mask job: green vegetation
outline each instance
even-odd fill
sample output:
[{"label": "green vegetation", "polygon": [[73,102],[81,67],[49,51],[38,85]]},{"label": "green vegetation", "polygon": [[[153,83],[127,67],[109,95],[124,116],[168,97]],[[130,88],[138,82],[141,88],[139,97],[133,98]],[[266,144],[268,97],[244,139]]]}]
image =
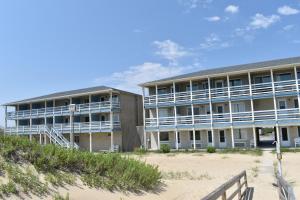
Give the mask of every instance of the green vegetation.
[{"label": "green vegetation", "polygon": [[[292,153],[296,153],[300,152],[300,148],[281,148],[281,152],[283,153],[287,153],[291,152]],[[273,150],[273,153],[276,153],[276,150]]]},{"label": "green vegetation", "polygon": [[147,153],[148,152],[147,149],[146,149],[143,147],[138,147],[140,148],[135,148],[134,151],[135,154],[139,155],[143,155]]},{"label": "green vegetation", "polygon": [[207,147],[207,152],[210,153],[215,153],[216,152],[216,148],[214,147]]},{"label": "green vegetation", "polygon": [[56,194],[53,198],[53,200],[69,200],[69,194],[66,195],[66,197],[61,196],[60,194]]},{"label": "green vegetation", "polygon": [[[65,184],[74,184],[76,179],[75,176],[79,177],[83,183],[90,187],[101,188],[112,190],[135,191],[155,189],[159,185],[161,178],[161,174],[156,167],[120,154],[105,154],[101,153],[97,154],[76,150],[72,150],[66,149],[52,145],[42,146],[25,138],[1,135],[0,138],[0,159],[2,156],[3,162],[0,162],[0,176],[8,175],[7,176],[11,182],[5,185],[1,185],[0,192],[1,195],[15,194],[19,192],[32,193],[40,196],[47,195],[49,190],[48,183],[54,186],[62,186]],[[43,184],[39,179],[38,174],[44,174],[46,183]],[[31,166],[31,168],[28,167],[23,170],[23,166]]]},{"label": "green vegetation", "polygon": [[249,149],[233,148],[229,148],[227,149],[223,149],[219,151],[218,152],[218,153],[225,154],[246,154],[258,156],[262,156],[263,153],[261,149]]},{"label": "green vegetation", "polygon": [[162,144],[160,147],[160,152],[163,153],[169,153],[170,151],[170,146],[166,144]]}]

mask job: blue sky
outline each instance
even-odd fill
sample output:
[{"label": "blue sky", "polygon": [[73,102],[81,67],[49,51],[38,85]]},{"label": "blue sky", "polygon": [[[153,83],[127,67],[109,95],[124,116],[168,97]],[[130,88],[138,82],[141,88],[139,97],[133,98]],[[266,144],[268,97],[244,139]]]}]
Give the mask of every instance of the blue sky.
[{"label": "blue sky", "polygon": [[[136,0],[92,0],[86,1],[80,0],[53,0],[49,1],[31,0],[15,0],[5,1],[0,0],[0,67],[1,71],[0,88],[1,93],[0,104],[12,101],[54,92],[100,85],[106,85],[138,92],[138,83],[208,68],[295,56],[300,56],[300,0],[253,0],[249,1],[193,0],[151,0],[146,1]],[[3,111],[0,115],[0,125],[4,124]]]}]

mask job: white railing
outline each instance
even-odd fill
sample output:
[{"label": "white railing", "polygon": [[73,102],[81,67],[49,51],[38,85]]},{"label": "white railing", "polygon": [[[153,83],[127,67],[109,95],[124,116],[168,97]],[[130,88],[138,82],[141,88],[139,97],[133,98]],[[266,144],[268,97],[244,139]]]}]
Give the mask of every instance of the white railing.
[{"label": "white railing", "polygon": [[238,86],[234,86],[230,87],[230,95],[231,97],[242,96],[249,96],[250,94],[250,89],[249,85],[242,85]]},{"label": "white railing", "polygon": [[260,95],[271,94],[273,93],[272,84],[273,83],[270,82],[266,83],[262,83],[256,84],[252,84],[252,95]]},{"label": "white railing", "polygon": [[157,96],[158,104],[162,104],[167,103],[174,102],[174,95],[173,93],[169,93],[167,94],[160,94]]},{"label": "white railing", "polygon": [[[7,114],[7,118],[10,119],[31,118],[48,116],[59,115],[70,115],[69,106],[60,106],[58,107],[52,107],[37,109],[9,112]],[[95,102],[84,104],[80,104],[76,105],[77,110],[74,115],[84,112],[89,112],[90,109],[92,113],[93,112],[102,112],[109,111],[111,107],[111,105],[110,101],[107,101],[103,102]],[[112,108],[115,109],[119,109],[120,107],[120,103],[118,102],[113,102],[112,104]]]},{"label": "white railing", "polygon": [[179,92],[175,93],[176,101],[177,102],[184,102],[191,101],[190,93],[191,95],[190,91],[186,92]]},{"label": "white railing", "polygon": [[192,97],[193,101],[207,100],[209,97],[209,90],[207,89],[203,89],[205,90],[198,90],[192,91]]},{"label": "white railing", "polygon": [[[187,116],[177,116],[177,126],[184,125],[211,124],[211,115],[194,115],[194,122],[191,114]],[[283,120],[287,120],[296,119],[300,120],[300,110],[297,108],[293,108],[289,109],[283,109],[277,111],[278,121]],[[258,121],[276,120],[275,114],[275,110],[264,110],[260,111],[253,111],[254,117],[254,121],[260,122]],[[247,111],[243,112],[232,112],[232,122],[253,122],[252,113],[251,111]],[[230,113],[219,113],[217,114],[213,114],[213,123],[231,123],[230,117]],[[159,126],[175,126],[175,119],[174,115],[169,117],[159,117]],[[146,118],[146,122],[145,127],[157,127],[157,118]]]},{"label": "white railing", "polygon": [[296,81],[294,80],[289,80],[287,81],[282,81],[274,82],[275,91],[276,93],[283,92],[297,92]]},{"label": "white railing", "polygon": [[[90,123],[88,122],[81,122],[79,123],[75,122],[74,125],[74,132],[76,133],[89,132],[101,132],[110,131],[111,127],[111,122],[109,121],[94,121]],[[8,133],[18,133],[22,134],[37,133],[44,130],[45,125],[32,125],[31,127],[29,126],[19,126],[18,128],[14,126],[15,127],[10,127],[6,128],[5,132]],[[57,123],[52,127],[56,130],[62,133],[70,133],[71,129],[71,127],[69,123]],[[117,129],[121,127],[121,125],[119,121],[115,121],[112,127]]]},{"label": "white railing", "polygon": [[224,98],[228,97],[228,87],[223,87],[221,88],[211,88],[211,97],[214,98]]}]

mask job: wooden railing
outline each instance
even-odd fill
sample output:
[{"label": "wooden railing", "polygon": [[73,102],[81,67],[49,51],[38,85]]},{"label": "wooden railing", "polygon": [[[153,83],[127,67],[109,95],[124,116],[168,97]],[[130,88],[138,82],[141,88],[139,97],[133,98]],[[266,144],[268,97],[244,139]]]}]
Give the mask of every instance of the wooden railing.
[{"label": "wooden railing", "polygon": [[[219,187],[211,193],[202,199],[203,200],[216,200],[220,198],[223,200],[229,200],[236,199],[240,200],[245,199],[249,200],[252,199],[253,193],[253,188],[249,188],[248,185],[246,171],[243,171],[243,172],[236,176],[231,179]],[[228,190],[232,191],[234,191],[230,194],[227,193]],[[237,188],[238,189],[233,189],[232,186],[233,188],[236,184]]]},{"label": "wooden railing", "polygon": [[289,183],[280,176],[277,176],[278,191],[279,195],[279,199],[282,200],[296,200],[293,190],[293,189]]}]

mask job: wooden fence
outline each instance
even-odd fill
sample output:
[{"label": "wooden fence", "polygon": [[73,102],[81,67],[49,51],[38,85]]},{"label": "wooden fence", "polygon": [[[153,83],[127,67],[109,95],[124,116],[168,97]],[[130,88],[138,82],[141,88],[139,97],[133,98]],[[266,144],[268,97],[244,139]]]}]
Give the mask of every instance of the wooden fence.
[{"label": "wooden fence", "polygon": [[293,190],[292,186],[285,180],[281,176],[277,176],[278,191],[280,200],[296,200]]},{"label": "wooden fence", "polygon": [[[211,193],[202,199],[203,200],[216,200],[220,198],[223,200],[230,200],[234,199],[245,200],[251,200],[253,197],[254,188],[249,188],[248,185],[246,171],[243,171],[243,172],[236,176],[231,179],[219,187]],[[233,191],[231,194],[228,194],[228,190]],[[237,186],[237,189],[232,187]]]}]

